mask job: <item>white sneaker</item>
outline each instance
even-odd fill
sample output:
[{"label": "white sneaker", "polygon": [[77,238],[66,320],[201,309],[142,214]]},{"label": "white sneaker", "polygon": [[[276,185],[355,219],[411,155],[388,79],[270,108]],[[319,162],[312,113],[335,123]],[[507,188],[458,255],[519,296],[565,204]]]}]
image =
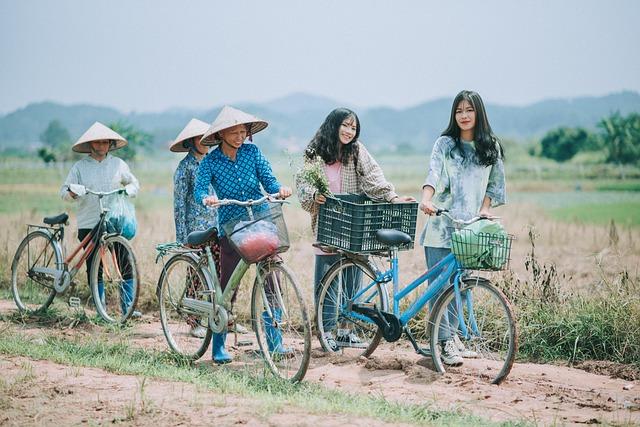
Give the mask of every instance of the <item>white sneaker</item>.
[{"label": "white sneaker", "polygon": [[466,358],[478,358],[479,354],[476,352],[472,350],[467,349],[463,342],[462,342],[457,334],[454,334],[453,340],[456,346],[461,357]]},{"label": "white sneaker", "polygon": [[368,343],[362,341],[357,335],[351,332],[344,334],[338,334],[335,341],[338,347],[362,348],[367,348]]},{"label": "white sneaker", "polygon": [[445,365],[454,366],[459,366],[463,364],[463,359],[461,356],[453,339],[446,340],[448,341],[441,342],[441,359]]},{"label": "white sneaker", "polygon": [[206,335],[207,329],[202,326],[198,325],[196,326],[191,328],[190,333],[192,337],[200,338],[204,338]]},{"label": "white sneaker", "polygon": [[248,334],[249,330],[245,327],[238,323],[233,319],[228,322],[228,331],[231,332],[235,332],[239,334]]}]

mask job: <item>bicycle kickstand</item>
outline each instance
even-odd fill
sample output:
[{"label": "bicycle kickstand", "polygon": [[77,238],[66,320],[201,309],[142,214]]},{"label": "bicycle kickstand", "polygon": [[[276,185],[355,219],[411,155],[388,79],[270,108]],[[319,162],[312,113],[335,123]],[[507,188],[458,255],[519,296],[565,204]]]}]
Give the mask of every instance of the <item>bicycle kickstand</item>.
[{"label": "bicycle kickstand", "polygon": [[419,347],[417,343],[408,326],[404,326],[404,330],[416,353],[426,357],[431,357],[431,353],[430,349],[424,348]]}]

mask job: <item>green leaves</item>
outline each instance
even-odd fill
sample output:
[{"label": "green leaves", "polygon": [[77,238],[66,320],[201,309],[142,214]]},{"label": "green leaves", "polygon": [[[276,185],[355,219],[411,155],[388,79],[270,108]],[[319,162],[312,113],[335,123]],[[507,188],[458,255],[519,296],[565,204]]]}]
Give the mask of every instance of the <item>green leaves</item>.
[{"label": "green leaves", "polygon": [[332,194],[329,188],[328,181],[324,172],[324,163],[320,157],[316,157],[313,161],[306,161],[301,172],[301,178],[310,185],[315,188],[318,193],[325,195],[332,195]]}]

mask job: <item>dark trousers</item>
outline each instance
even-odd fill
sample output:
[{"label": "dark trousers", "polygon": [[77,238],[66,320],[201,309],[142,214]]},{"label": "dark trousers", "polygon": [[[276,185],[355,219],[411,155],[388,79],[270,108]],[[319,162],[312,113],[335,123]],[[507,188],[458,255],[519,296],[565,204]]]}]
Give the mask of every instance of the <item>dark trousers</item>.
[{"label": "dark trousers", "polygon": [[[123,279],[128,280],[132,279],[132,268],[126,255],[126,252],[120,244],[116,243],[114,247],[119,268],[122,273],[123,271]],[[86,263],[87,275],[88,283],[90,283],[90,272],[91,264],[96,253],[96,247],[87,258]],[[93,230],[91,229],[78,229],[78,238],[80,242]],[[100,265],[98,273],[98,281],[102,281],[102,266]]]}]

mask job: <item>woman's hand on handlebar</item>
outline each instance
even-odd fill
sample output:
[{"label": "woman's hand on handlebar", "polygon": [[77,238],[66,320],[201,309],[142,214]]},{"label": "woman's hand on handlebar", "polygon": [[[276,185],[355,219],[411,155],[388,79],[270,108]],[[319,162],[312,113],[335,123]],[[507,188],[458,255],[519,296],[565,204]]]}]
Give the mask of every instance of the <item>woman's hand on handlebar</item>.
[{"label": "woman's hand on handlebar", "polygon": [[285,199],[291,196],[292,194],[292,190],[290,187],[282,186],[281,186],[278,193],[278,198],[283,199]]},{"label": "woman's hand on handlebar", "polygon": [[428,215],[433,215],[437,213],[438,208],[434,206],[433,202],[431,200],[427,200],[423,199],[420,203],[419,205],[419,209],[423,212]]},{"label": "woman's hand on handlebar", "polygon": [[218,205],[219,203],[219,199],[215,196],[208,196],[203,199],[203,204],[206,206],[214,207]]}]

